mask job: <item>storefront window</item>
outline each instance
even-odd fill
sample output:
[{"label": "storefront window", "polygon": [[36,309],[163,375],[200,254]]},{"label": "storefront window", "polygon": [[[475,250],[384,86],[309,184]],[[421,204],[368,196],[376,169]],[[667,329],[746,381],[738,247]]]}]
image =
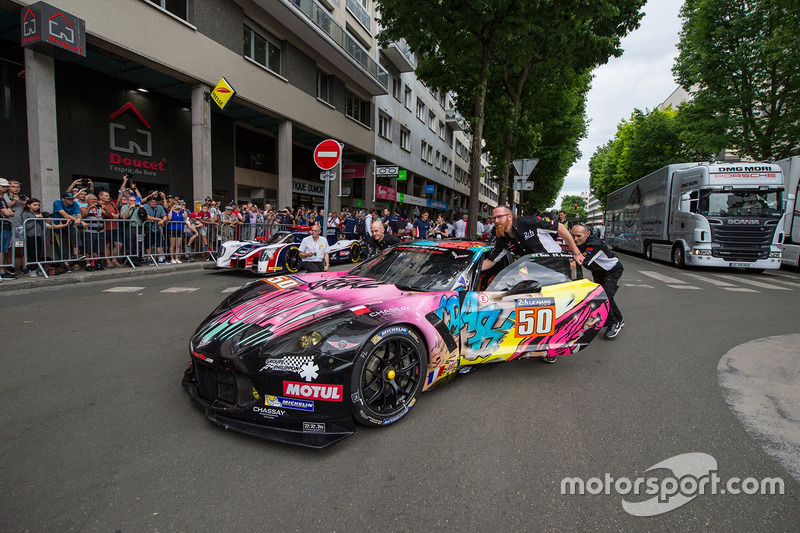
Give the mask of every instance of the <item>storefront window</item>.
[{"label": "storefront window", "polygon": [[270,173],[276,173],[276,168],[275,141],[272,137],[241,127],[236,127],[236,166],[253,170]]}]

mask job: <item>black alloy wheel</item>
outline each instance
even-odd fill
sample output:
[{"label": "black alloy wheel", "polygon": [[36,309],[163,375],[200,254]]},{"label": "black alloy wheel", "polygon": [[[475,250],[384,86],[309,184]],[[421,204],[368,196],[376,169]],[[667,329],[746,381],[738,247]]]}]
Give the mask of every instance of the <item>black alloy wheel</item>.
[{"label": "black alloy wheel", "polygon": [[[426,359],[423,347],[416,334],[406,328],[390,327],[368,340],[366,350],[357,356],[352,375],[351,390],[358,392],[353,398],[353,411],[357,422],[367,426],[380,426],[394,422],[404,415],[413,404],[421,391],[425,375]],[[369,346],[376,337],[380,340],[370,348]]]},{"label": "black alloy wheel", "polygon": [[360,247],[358,243],[353,243],[350,247],[350,260],[353,264],[360,260],[361,253]]},{"label": "black alloy wheel", "polygon": [[299,248],[295,246],[291,246],[287,251],[285,257],[285,262],[287,270],[292,273],[296,273],[299,269],[301,265],[301,259],[299,253]]}]

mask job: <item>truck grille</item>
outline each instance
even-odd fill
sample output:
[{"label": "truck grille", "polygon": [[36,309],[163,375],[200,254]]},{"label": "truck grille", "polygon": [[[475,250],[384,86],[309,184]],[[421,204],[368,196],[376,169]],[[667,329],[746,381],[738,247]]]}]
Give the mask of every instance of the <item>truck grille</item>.
[{"label": "truck grille", "polygon": [[218,371],[205,365],[194,362],[194,369],[200,395],[210,402],[219,401],[234,405],[236,398],[236,381],[233,373]]},{"label": "truck grille", "polygon": [[728,225],[713,221],[711,222],[712,256],[735,262],[740,261],[754,261],[760,259],[765,259],[769,257],[770,247],[778,221],[771,221],[763,225]]}]

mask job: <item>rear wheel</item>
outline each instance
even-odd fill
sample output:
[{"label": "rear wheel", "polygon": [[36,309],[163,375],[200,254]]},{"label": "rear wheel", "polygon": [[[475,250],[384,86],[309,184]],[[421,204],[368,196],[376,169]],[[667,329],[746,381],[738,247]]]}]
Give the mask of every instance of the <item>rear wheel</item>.
[{"label": "rear wheel", "polygon": [[652,244],[648,243],[645,248],[645,255],[648,260],[653,260],[652,251]]},{"label": "rear wheel", "polygon": [[361,251],[360,247],[358,243],[353,243],[350,247],[350,260],[353,264],[359,261],[361,257]]},{"label": "rear wheel", "polygon": [[301,259],[299,253],[299,249],[294,246],[289,248],[286,252],[285,259],[286,268],[290,273],[295,273],[299,270],[301,263]]},{"label": "rear wheel", "polygon": [[356,358],[351,379],[354,418],[361,424],[375,427],[389,424],[401,418],[414,404],[422,388],[427,362],[422,342],[415,332],[403,326],[393,326],[384,329],[368,340],[363,350]]},{"label": "rear wheel", "polygon": [[673,265],[679,268],[684,268],[685,264],[684,250],[681,244],[677,244],[673,247],[672,254],[672,259]]}]

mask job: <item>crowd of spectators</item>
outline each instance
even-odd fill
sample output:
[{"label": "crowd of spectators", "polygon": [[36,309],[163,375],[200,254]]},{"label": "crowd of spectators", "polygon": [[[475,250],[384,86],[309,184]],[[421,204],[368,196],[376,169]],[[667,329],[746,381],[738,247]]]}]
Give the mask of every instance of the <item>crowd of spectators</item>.
[{"label": "crowd of spectators", "polygon": [[[278,230],[298,226],[337,228],[352,238],[372,239],[374,223],[379,222],[386,233],[400,239],[466,237],[466,214],[455,222],[440,213],[433,222],[428,212],[415,209],[407,218],[401,210],[353,209],[346,207],[341,212],[326,212],[302,206],[278,208],[268,204],[261,206],[251,202],[222,204],[209,197],[193,213],[181,195],[169,195],[153,189],[144,196],[130,177],[125,174],[115,199],[108,190],[96,189],[91,179],[75,179],[47,211],[49,205],[20,193],[20,181],[0,179],[0,280],[16,278],[18,273],[35,276],[40,264],[50,276],[83,269],[88,271],[118,268],[127,265],[138,266],[144,262],[164,264],[195,260],[195,254],[211,260],[219,241],[261,239]],[[486,224],[479,220],[476,238],[487,238],[492,229],[491,219],[486,219]]]}]

